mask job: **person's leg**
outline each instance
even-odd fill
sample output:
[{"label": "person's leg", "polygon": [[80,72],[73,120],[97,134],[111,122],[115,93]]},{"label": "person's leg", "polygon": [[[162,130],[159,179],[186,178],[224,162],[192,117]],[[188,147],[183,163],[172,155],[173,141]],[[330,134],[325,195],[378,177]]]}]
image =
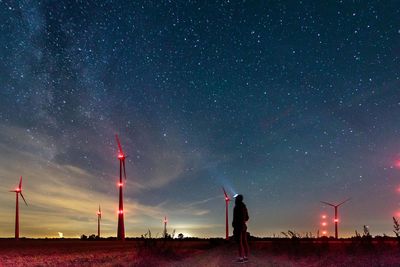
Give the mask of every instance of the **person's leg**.
[{"label": "person's leg", "polygon": [[239,235],[238,238],[238,247],[239,257],[242,258],[243,258],[243,253],[244,249],[243,244],[243,238],[241,232],[241,231],[237,234]]},{"label": "person's leg", "polygon": [[249,250],[248,242],[247,237],[247,231],[243,231],[243,241],[244,255],[247,259],[248,258]]}]

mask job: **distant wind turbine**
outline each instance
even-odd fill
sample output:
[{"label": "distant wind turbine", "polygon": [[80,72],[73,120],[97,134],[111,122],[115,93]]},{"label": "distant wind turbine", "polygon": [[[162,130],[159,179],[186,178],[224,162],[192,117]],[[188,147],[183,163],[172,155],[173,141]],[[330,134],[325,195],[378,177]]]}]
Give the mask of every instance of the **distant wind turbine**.
[{"label": "distant wind turbine", "polygon": [[322,201],[320,201],[321,203],[334,207],[335,215],[334,219],[335,227],[335,239],[338,239],[338,207],[340,206],[351,199],[352,198],[349,198],[336,205],[334,204]]},{"label": "distant wind turbine", "polygon": [[228,211],[229,201],[231,200],[225,190],[224,187],[222,187],[225,199],[226,207],[226,212],[225,216],[226,222],[226,240],[229,240],[229,232],[228,215]]},{"label": "distant wind turbine", "polygon": [[22,193],[22,177],[21,175],[20,180],[18,187],[14,190],[10,190],[10,192],[15,192],[16,194],[16,208],[15,225],[15,239],[18,240],[19,238],[19,194],[20,194],[22,198],[26,205],[27,205],[27,203]]},{"label": "distant wind turbine", "polygon": [[168,221],[166,216],[165,216],[163,221],[164,223],[164,238],[167,238],[167,225]]},{"label": "distant wind turbine", "polygon": [[100,205],[99,204],[99,208],[97,212],[98,222],[98,238],[100,238],[100,226],[101,216],[102,214]]}]

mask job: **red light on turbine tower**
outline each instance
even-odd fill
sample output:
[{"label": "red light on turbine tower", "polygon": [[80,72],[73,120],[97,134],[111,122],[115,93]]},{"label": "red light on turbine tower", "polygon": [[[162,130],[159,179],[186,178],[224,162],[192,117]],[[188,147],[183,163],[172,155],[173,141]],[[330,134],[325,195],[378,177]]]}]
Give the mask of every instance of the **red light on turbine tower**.
[{"label": "red light on turbine tower", "polygon": [[322,231],[322,233],[325,237],[327,235],[327,231]]},{"label": "red light on turbine tower", "polygon": [[124,184],[120,182],[116,184],[119,186],[117,187],[122,187],[123,185]]},{"label": "red light on turbine tower", "polygon": [[334,219],[334,222],[339,222],[339,219]]},{"label": "red light on turbine tower", "polygon": [[325,215],[320,216],[323,218],[321,219],[326,219],[328,217]]},{"label": "red light on turbine tower", "polygon": [[396,168],[400,169],[400,160],[396,160],[394,164]]},{"label": "red light on turbine tower", "polygon": [[323,226],[327,226],[327,223],[326,222],[322,222],[321,226],[322,225]]}]

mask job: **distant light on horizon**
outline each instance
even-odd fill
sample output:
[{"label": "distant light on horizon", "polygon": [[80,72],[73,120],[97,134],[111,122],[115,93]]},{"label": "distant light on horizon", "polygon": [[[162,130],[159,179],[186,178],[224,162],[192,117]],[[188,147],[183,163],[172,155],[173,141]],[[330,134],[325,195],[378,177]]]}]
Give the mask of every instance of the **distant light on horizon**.
[{"label": "distant light on horizon", "polygon": [[62,232],[58,232],[59,238],[63,238],[63,233]]}]

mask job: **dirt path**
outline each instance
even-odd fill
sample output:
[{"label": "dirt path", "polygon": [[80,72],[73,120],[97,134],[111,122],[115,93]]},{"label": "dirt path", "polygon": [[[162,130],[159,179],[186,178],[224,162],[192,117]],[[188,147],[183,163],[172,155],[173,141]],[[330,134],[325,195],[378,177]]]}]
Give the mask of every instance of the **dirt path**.
[{"label": "dirt path", "polygon": [[193,257],[188,258],[181,261],[175,262],[166,266],[173,267],[171,266],[182,267],[192,267],[196,266],[219,267],[235,266],[258,267],[268,267],[272,266],[277,267],[287,267],[300,266],[293,263],[288,262],[286,257],[278,257],[268,258],[265,254],[255,253],[250,255],[250,260],[245,263],[238,263],[234,261],[237,259],[237,253],[235,247],[229,246],[221,246],[214,249],[211,249]]}]

